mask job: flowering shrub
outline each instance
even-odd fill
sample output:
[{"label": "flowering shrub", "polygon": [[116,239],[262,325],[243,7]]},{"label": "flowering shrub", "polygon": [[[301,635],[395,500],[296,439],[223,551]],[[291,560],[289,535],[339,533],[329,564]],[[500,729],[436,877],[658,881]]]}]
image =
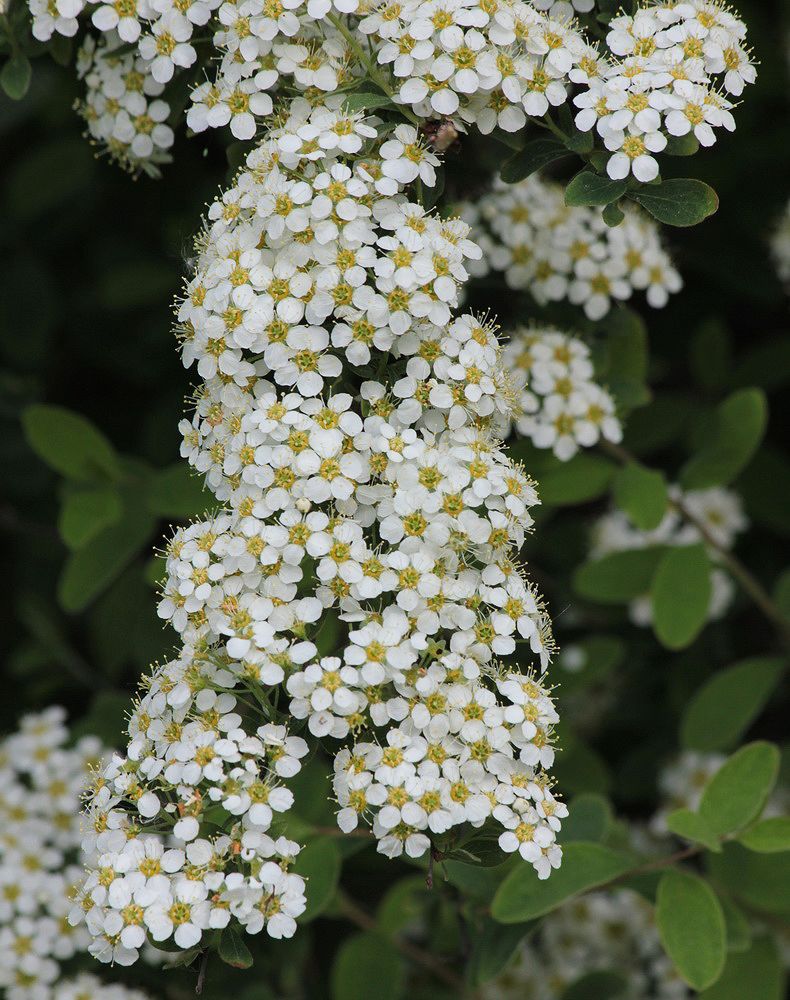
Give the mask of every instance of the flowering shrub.
[{"label": "flowering shrub", "polygon": [[83,864],[93,856],[81,843],[80,799],[106,751],[97,737],[88,734],[70,745],[64,710],[55,705],[38,714],[22,716],[18,730],[3,740],[0,749],[3,791],[0,806],[3,834],[0,844],[0,989],[12,1000],[145,1000],[145,995],[120,983],[107,983],[91,973],[69,974],[80,955],[85,955],[90,939],[84,928],[72,920],[74,887],[81,881]]},{"label": "flowering shrub", "polygon": [[[194,382],[180,426],[182,462],[161,468],[162,412],[152,408],[147,459],[119,453],[94,424],[65,408],[37,403],[23,410],[25,441],[60,476],[58,532],[71,551],[57,586],[62,609],[97,615],[87,660],[37,602],[20,604],[22,620],[57,653],[77,683],[92,686],[94,657],[115,674],[84,722],[119,749],[102,762],[87,797],[81,843],[64,845],[85,867],[66,915],[71,950],[130,970],[129,984],[180,996],[176,966],[190,967],[198,993],[321,997],[414,996],[581,996],[684,997],[762,976],[774,998],[782,967],[760,915],[783,915],[787,905],[742,893],[738,858],[790,852],[777,784],[779,748],[762,739],[737,747],[776,689],[785,663],[770,646],[788,641],[785,583],[774,598],[734,553],[754,514],[745,478],[766,430],[766,396],[732,374],[716,321],[696,332],[692,352],[708,405],[673,401],[654,418],[648,381],[666,379],[666,367],[649,365],[647,325],[626,301],[653,315],[684,300],[685,245],[658,227],[693,227],[718,210],[714,189],[672,166],[735,128],[735,104],[756,77],[743,19],[716,0],[629,3],[503,0],[199,0],[31,1],[4,16],[8,55],[0,80],[9,96],[23,97],[30,82],[29,54],[47,50],[63,65],[76,49],[77,111],[96,151],[190,205],[168,238],[194,228],[200,199],[181,178],[182,158],[223,149],[231,172],[205,170],[210,195],[174,309],[179,355]],[[638,760],[611,767],[592,745],[627,673],[626,638],[639,664],[651,639],[628,624],[649,625],[662,649],[677,653],[726,625],[744,596],[772,625],[767,651],[669,693],[685,755],[659,777],[659,802],[644,802]],[[8,946],[13,953],[9,1000],[90,995],[120,989],[90,975],[53,987],[59,971],[24,926]],[[138,424],[158,349],[142,333],[125,362],[137,383],[129,413]],[[361,932],[331,945],[332,975],[315,978],[323,945],[309,924],[319,918],[349,920]],[[101,289],[107,299],[136,293],[138,260]],[[138,559],[165,520],[173,521],[164,550],[143,570]],[[679,470],[657,460],[693,424]],[[350,893],[368,865],[378,885],[361,906]],[[554,624],[571,632],[554,687]],[[562,509],[610,497],[610,504],[572,522]],[[168,640],[151,630],[152,581]],[[663,714],[655,759],[671,757]],[[264,969],[254,984],[221,967]],[[122,205],[129,178],[115,178],[114,206]],[[654,669],[639,696],[650,711]],[[552,593],[553,622],[537,584]],[[628,726],[649,726],[639,709]],[[625,937],[603,955],[601,941]]]}]

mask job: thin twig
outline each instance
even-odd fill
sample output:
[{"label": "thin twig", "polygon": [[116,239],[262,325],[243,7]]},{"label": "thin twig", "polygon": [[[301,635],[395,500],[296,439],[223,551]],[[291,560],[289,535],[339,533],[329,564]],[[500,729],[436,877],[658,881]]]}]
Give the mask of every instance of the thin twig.
[{"label": "thin twig", "polygon": [[664,869],[695,856],[704,851],[704,846],[697,844],[679,850],[674,853],[635,867],[596,887],[596,890],[608,887],[633,877],[643,874]]},{"label": "thin twig", "polygon": [[208,948],[202,952],[198,976],[195,988],[195,994],[198,995],[202,994],[207,968],[209,953]]},{"label": "thin twig", "polygon": [[[695,528],[708,546],[715,551],[719,559],[776,629],[783,644],[790,649],[790,624],[761,583],[739,559],[720,544],[707,527],[681,500],[675,500],[670,497],[668,503],[684,520]],[[638,460],[624,448],[614,443],[601,440],[600,445],[601,449],[624,465]]]}]

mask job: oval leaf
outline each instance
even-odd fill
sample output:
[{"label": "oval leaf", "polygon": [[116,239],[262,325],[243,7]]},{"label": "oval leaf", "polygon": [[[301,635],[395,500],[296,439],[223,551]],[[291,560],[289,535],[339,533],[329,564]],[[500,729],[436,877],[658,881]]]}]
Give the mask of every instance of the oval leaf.
[{"label": "oval leaf", "polygon": [[750,850],[760,853],[775,853],[790,851],[790,817],[771,817],[763,820],[739,836],[738,841]]},{"label": "oval leaf", "polygon": [[743,747],[730,757],[710,781],[704,791],[698,811],[714,832],[722,836],[744,828],[759,816],[776,781],[780,759],[778,749],[772,744],[761,741]]},{"label": "oval leaf", "polygon": [[537,138],[527,143],[522,149],[506,160],[501,169],[501,179],[507,183],[515,183],[524,179],[548,164],[564,156],[569,155],[569,151],[565,145],[556,139],[550,138]]},{"label": "oval leaf", "polygon": [[14,100],[21,100],[26,94],[30,85],[32,74],[31,64],[27,57],[21,52],[17,52],[7,60],[0,71],[0,85],[7,96]]},{"label": "oval leaf", "polygon": [[105,528],[119,520],[122,512],[121,500],[117,491],[111,488],[99,488],[91,490],[79,490],[69,493],[65,498],[59,514],[58,527],[65,544],[73,549],[82,547]]},{"label": "oval leaf", "polygon": [[709,989],[700,994],[699,1000],[763,1000],[781,1000],[785,996],[783,967],[775,944],[769,937],[762,937],[754,940],[752,947],[745,951],[730,954],[720,979]]},{"label": "oval leaf", "polygon": [[717,408],[713,430],[706,446],[685,464],[680,474],[681,484],[688,489],[701,489],[716,485],[725,485],[731,482],[750,461],[764,435],[768,417],[767,401],[764,393],[760,389],[748,388],[734,393]]},{"label": "oval leaf", "polygon": [[671,179],[659,184],[649,184],[629,192],[629,197],[638,203],[656,219],[665,224],[678,227],[694,226],[716,212],[718,208],[718,197],[713,189],[703,182],[695,179]]},{"label": "oval leaf", "polygon": [[718,838],[715,833],[710,827],[704,817],[687,809],[683,808],[675,810],[668,815],[666,823],[669,831],[687,840],[700,843],[712,850],[717,851],[721,850]]},{"label": "oval leaf", "polygon": [[102,530],[81,548],[71,554],[65,564],[58,583],[58,600],[64,611],[75,612],[83,610],[112,582],[149,541],[156,523],[155,518],[145,509],[145,505],[130,498],[124,502],[121,516],[117,522]]},{"label": "oval leaf", "polygon": [[563,848],[562,866],[546,880],[540,880],[530,866],[522,865],[512,871],[502,883],[495,895],[491,909],[492,916],[501,923],[514,923],[538,917],[550,912],[569,898],[621,875],[631,867],[632,859],[627,855],[595,843],[567,843]]},{"label": "oval leaf", "polygon": [[505,926],[485,916],[481,931],[476,935],[468,972],[470,982],[475,986],[479,986],[495,978],[509,963],[515,952],[531,929],[535,926],[535,922],[518,923]]},{"label": "oval leaf", "polygon": [[558,506],[588,502],[604,494],[608,488],[616,468],[609,460],[596,456],[579,453],[567,462],[559,462],[553,467],[537,474],[540,499],[545,505]]},{"label": "oval leaf", "polygon": [[688,646],[697,636],[705,624],[711,596],[711,577],[709,556],[703,544],[668,549],[659,563],[651,587],[652,610],[654,630],[661,643],[669,649],[677,650]]},{"label": "oval leaf", "polygon": [[565,190],[565,204],[569,206],[605,206],[620,199],[626,193],[627,185],[626,180],[616,180],[589,170],[584,170],[571,179]]},{"label": "oval leaf", "polygon": [[727,749],[734,745],[762,711],[784,672],[785,662],[778,657],[755,657],[740,662],[716,674],[696,692],[685,711],[681,727],[681,738],[685,747],[706,752]]},{"label": "oval leaf", "polygon": [[250,968],[253,963],[253,957],[243,937],[243,933],[237,926],[231,925],[223,930],[220,937],[218,952],[220,959],[227,964],[235,968],[244,969]]},{"label": "oval leaf", "polygon": [[611,553],[598,560],[586,563],[579,567],[574,576],[574,588],[579,595],[598,603],[625,603],[649,591],[656,570],[666,550],[659,546],[650,548]]},{"label": "oval leaf", "polygon": [[774,853],[754,853],[738,843],[730,842],[725,845],[722,854],[708,856],[706,860],[713,877],[738,899],[753,909],[790,918],[790,851]]},{"label": "oval leaf", "polygon": [[121,476],[120,464],[113,446],[92,423],[80,415],[62,407],[38,404],[26,408],[22,415],[22,423],[27,441],[40,458],[56,471],[69,478],[84,481],[94,481],[107,478],[118,480]]},{"label": "oval leaf", "polygon": [[661,940],[665,950],[675,965],[680,975],[693,989],[702,990],[716,982],[723,970],[726,956],[726,927],[723,912],[715,894],[704,880],[685,872],[670,870],[663,875],[658,887],[656,906],[656,919]]},{"label": "oval leaf", "polygon": [[584,793],[574,797],[569,806],[569,813],[563,822],[560,838],[561,842],[570,841],[602,841],[608,832],[612,821],[612,812],[610,804],[604,796],[593,793]]},{"label": "oval leaf", "polygon": [[661,472],[648,469],[638,463],[630,462],[619,471],[614,480],[614,499],[617,506],[627,514],[636,527],[645,531],[651,531],[659,525],[667,509],[668,492],[666,480]]}]

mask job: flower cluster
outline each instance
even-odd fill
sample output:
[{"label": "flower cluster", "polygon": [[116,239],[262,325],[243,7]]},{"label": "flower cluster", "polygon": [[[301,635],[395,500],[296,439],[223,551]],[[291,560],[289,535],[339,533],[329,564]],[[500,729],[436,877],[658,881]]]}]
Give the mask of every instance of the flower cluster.
[{"label": "flower cluster", "polygon": [[166,122],[170,113],[169,105],[159,96],[165,87],[155,80],[146,61],[133,53],[120,51],[124,43],[115,35],[109,34],[97,41],[91,36],[87,36],[78,54],[78,75],[86,82],[86,95],[77,108],[85,121],[90,139],[123,167],[133,172],[141,169],[149,171],[170,158],[167,152],[174,142],[174,132]]},{"label": "flower cluster", "polygon": [[72,926],[68,919],[73,889],[82,874],[80,798],[90,779],[91,771],[107,753],[95,736],[85,736],[71,743],[64,710],[55,706],[38,714],[22,717],[17,731],[0,742],[0,770],[3,790],[0,806],[0,991],[11,1000],[76,1000],[85,996],[95,1000],[145,1000],[142,994],[125,987],[107,984],[92,976],[80,976],[72,980],[63,977],[61,967],[87,948],[90,938],[84,928]]},{"label": "flower cluster", "polygon": [[[654,154],[667,146],[667,136],[682,138],[691,134],[703,145],[713,144],[717,127],[733,130],[732,102],[714,87],[719,78],[726,93],[736,97],[756,76],[745,43],[746,26],[717,0],[647,2],[634,14],[612,18],[605,55],[589,43],[572,18],[575,12],[589,12],[593,0],[502,0],[494,6],[484,0],[383,0],[375,5],[354,0],[97,0],[29,0],[34,37],[45,42],[55,34],[74,36],[81,13],[90,13],[91,26],[107,37],[99,45],[89,36],[87,57],[125,45],[114,61],[123,68],[102,67],[96,55],[83,108],[89,119],[89,134],[126,165],[154,173],[172,139],[158,115],[169,108],[162,100],[146,105],[145,95],[169,83],[177,73],[190,72],[193,80],[185,124],[194,132],[228,126],[235,139],[250,140],[273,113],[275,92],[300,93],[312,100],[373,81],[411,121],[440,119],[456,133],[472,127],[486,135],[497,129],[513,133],[573,101],[577,129],[596,132],[609,152],[608,175],[650,181],[659,174]],[[131,67],[148,80],[132,100],[117,81]],[[199,60],[196,31],[210,42],[206,56]]]},{"label": "flower cluster", "polygon": [[483,276],[490,270],[502,272],[510,289],[528,291],[540,305],[565,300],[582,307],[589,318],[598,321],[608,313],[614,301],[627,301],[635,291],[644,291],[648,304],[657,309],[665,305],[670,295],[679,291],[683,283],[660,239],[658,226],[635,206],[623,204],[625,218],[618,227],[607,227],[598,209],[565,206],[563,186],[533,175],[518,184],[508,185],[497,178],[491,190],[474,204],[466,203],[459,208],[462,216],[472,227],[473,237],[483,250],[482,260],[471,267],[474,276]]},{"label": "flower cluster", "polygon": [[472,124],[485,135],[497,128],[513,133],[523,128],[530,116],[539,118],[567,101],[572,84],[584,81],[598,55],[569,20],[550,17],[523,0],[506,0],[494,7],[480,0],[458,0],[450,3],[433,0],[389,0],[361,20],[358,29],[372,39],[378,65],[390,69],[398,102],[408,106],[421,119],[439,117],[453,121],[457,128]]},{"label": "flower cluster", "polygon": [[753,83],[757,75],[746,45],[746,25],[720,0],[642,0],[634,15],[622,14],[612,19],[606,41],[612,57],[598,65],[598,72],[588,80],[588,86],[572,102],[579,109],[575,117],[576,127],[585,132],[595,129],[610,154],[606,167],[609,177],[620,179],[632,176],[640,183],[656,179],[660,169],[654,155],[667,148],[668,140],[690,137],[704,147],[716,142],[716,129],[735,130],[731,97],[740,96],[746,84]]},{"label": "flower cluster", "polygon": [[113,756],[95,782],[88,808],[89,830],[83,848],[94,858],[69,919],[78,925],[84,922],[92,938],[89,951],[101,961],[127,965],[135,961],[143,944],[171,941],[184,950],[199,944],[205,931],[225,928],[233,916],[252,934],[264,929],[275,939],[293,935],[296,917],[305,909],[304,879],[287,870],[299,852],[299,845],[269,832],[277,816],[290,808],[294,798],[283,782],[297,773],[308,748],[303,739],[289,735],[285,726],[268,722],[253,728],[242,698],[249,684],[246,666],[217,653],[185,648],[181,657],[155,669],[144,683],[144,692],[131,717],[126,757]]},{"label": "flower cluster", "polygon": [[[615,509],[601,517],[593,529],[593,557],[598,558],[613,552],[661,546],[683,546],[705,541],[697,527],[681,514],[675,505],[670,507],[658,527],[651,531],[643,531],[634,527],[624,512]],[[720,487],[684,492],[674,485],[670,490],[670,498],[691,514],[695,521],[704,526],[707,535],[719,549],[729,550],[734,546],[737,536],[749,527],[740,499],[735,493]],[[718,559],[717,549],[708,544],[709,556],[714,564],[711,570],[711,594],[707,620],[717,620],[725,614],[734,596],[734,585],[729,575],[721,566],[715,565]],[[643,626],[649,625],[652,619],[651,601],[649,595],[633,599],[628,608],[633,623]]]},{"label": "flower cluster", "polygon": [[533,327],[514,330],[504,348],[503,360],[516,396],[514,415],[515,430],[539,448],[551,448],[559,459],[567,461],[582,447],[590,447],[602,438],[614,442],[621,441],[622,431],[611,395],[596,381],[589,348],[579,339],[554,329]]},{"label": "flower cluster", "polygon": [[597,971],[614,970],[625,980],[622,996],[631,1000],[687,1000],[692,996],[690,989],[681,979],[663,950],[650,903],[631,888],[591,893],[564,904],[544,918],[536,934],[530,935],[506,971],[482,989],[483,1000],[521,1000],[526,997],[542,1000],[558,1000],[570,985],[584,976]]},{"label": "flower cluster", "polygon": [[[202,376],[192,418],[182,421],[183,453],[225,508],[175,533],[168,546],[159,613],[178,633],[183,648],[175,660],[155,670],[131,721],[127,755],[108,764],[92,800],[90,845],[100,857],[83,885],[80,912],[93,936],[92,952],[105,961],[133,962],[146,938],[192,948],[209,931],[235,921],[251,933],[290,936],[310,890],[288,867],[299,851],[279,817],[294,801],[285,783],[317,740],[334,756],[334,787],[341,830],[369,824],[382,854],[420,856],[452,828],[492,826],[504,852],[518,852],[544,879],[562,859],[556,836],[567,808],[552,794],[553,729],[558,717],[541,676],[552,650],[548,616],[514,558],[532,524],[534,484],[502,451],[498,430],[508,424],[512,399],[495,330],[488,322],[455,313],[469,262],[480,255],[463,221],[432,216],[404,193],[408,182],[432,183],[438,162],[413,127],[348,112],[334,96],[316,105],[296,97],[249,156],[234,183],[210,207],[177,319],[184,363]],[[335,648],[319,652],[329,617],[340,624]],[[535,657],[539,672],[514,665],[519,661]]]}]

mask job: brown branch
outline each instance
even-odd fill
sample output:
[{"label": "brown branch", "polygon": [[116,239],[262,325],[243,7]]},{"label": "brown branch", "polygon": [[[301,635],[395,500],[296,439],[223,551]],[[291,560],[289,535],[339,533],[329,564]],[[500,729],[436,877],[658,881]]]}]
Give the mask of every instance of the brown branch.
[{"label": "brown branch", "polygon": [[[757,578],[751,572],[736,556],[721,545],[702,521],[686,507],[682,500],[674,500],[670,497],[667,503],[685,520],[695,528],[708,546],[716,552],[721,562],[739,583],[755,604],[776,629],[783,644],[790,649],[790,623]],[[622,464],[628,464],[639,461],[624,448],[614,443],[602,440],[599,447]]]}]

